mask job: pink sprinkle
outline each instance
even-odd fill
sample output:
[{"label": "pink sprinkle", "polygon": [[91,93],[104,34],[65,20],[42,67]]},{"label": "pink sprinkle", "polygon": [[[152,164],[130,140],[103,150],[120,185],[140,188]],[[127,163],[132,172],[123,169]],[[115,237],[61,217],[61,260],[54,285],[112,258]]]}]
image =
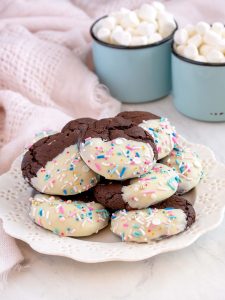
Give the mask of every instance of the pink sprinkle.
[{"label": "pink sprinkle", "polygon": [[59,205],[58,208],[58,212],[62,214],[64,214],[64,209],[62,205]]},{"label": "pink sprinkle", "polygon": [[95,165],[98,171],[101,171],[101,167],[100,164],[96,163],[95,164]]},{"label": "pink sprinkle", "polygon": [[161,147],[157,147],[157,151],[159,154],[162,150]]},{"label": "pink sprinkle", "polygon": [[129,226],[128,223],[126,223],[122,225],[124,226],[122,227],[128,227]]},{"label": "pink sprinkle", "polygon": [[177,141],[178,140],[174,137],[173,136],[172,140],[175,144]]},{"label": "pink sprinkle", "polygon": [[146,191],[142,191],[146,194],[152,194],[156,192],[153,190],[148,190]]},{"label": "pink sprinkle", "polygon": [[160,168],[158,167],[153,167],[153,170],[157,172],[161,171],[160,170]]},{"label": "pink sprinkle", "polygon": [[70,217],[74,217],[76,215],[76,211],[70,213]]},{"label": "pink sprinkle", "polygon": [[128,145],[127,144],[126,149],[133,151],[134,149],[134,148]]}]

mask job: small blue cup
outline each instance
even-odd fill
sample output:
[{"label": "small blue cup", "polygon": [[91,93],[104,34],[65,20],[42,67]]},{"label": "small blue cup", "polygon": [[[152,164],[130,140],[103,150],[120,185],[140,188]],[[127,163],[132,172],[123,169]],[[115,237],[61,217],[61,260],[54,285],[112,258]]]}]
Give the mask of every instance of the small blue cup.
[{"label": "small blue cup", "polygon": [[204,121],[216,122],[225,121],[225,64],[205,63],[199,62],[183,57],[176,53],[174,49],[172,51],[172,74],[173,96],[173,102],[178,111],[189,117]]},{"label": "small blue cup", "polygon": [[129,47],[109,44],[99,40],[95,34],[95,27],[98,22],[107,16],[104,16],[96,21],[91,27],[90,32],[93,39],[93,60],[96,72],[101,82],[109,88],[111,94],[122,102],[127,103],[138,103],[152,101],[163,97],[169,94],[171,90],[171,49],[172,39],[175,31],[168,37],[156,43],[144,46]]}]

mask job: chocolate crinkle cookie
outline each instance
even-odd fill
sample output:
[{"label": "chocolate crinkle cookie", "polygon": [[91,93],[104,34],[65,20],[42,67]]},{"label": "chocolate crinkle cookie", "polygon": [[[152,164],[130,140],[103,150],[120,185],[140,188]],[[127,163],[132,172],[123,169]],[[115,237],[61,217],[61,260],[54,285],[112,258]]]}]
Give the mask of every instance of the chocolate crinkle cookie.
[{"label": "chocolate crinkle cookie", "polygon": [[80,145],[80,152],[81,156],[88,166],[94,171],[107,179],[118,180],[125,180],[125,179],[137,177],[145,173],[154,165],[157,158],[157,151],[152,136],[140,127],[130,120],[125,119],[121,117],[116,117],[114,118],[109,118],[96,121],[88,125],[88,127],[83,132],[82,137],[82,141]]}]

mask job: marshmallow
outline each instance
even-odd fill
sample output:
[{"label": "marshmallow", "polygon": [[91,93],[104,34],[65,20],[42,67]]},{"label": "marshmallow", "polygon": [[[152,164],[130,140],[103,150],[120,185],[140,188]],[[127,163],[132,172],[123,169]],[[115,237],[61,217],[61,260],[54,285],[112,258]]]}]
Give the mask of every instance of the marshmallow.
[{"label": "marshmallow", "polygon": [[116,18],[112,16],[109,16],[103,19],[102,20],[102,27],[106,28],[110,30],[111,30],[115,27],[116,23]]},{"label": "marshmallow", "polygon": [[146,36],[133,36],[131,40],[131,41],[130,45],[133,46],[145,45],[148,44],[148,40]]},{"label": "marshmallow", "polygon": [[123,30],[122,31],[118,30],[113,32],[112,33],[111,37],[113,42],[116,44],[124,46],[129,46],[131,42],[131,38],[132,38],[130,33]]},{"label": "marshmallow", "polygon": [[163,3],[156,1],[155,0],[152,4],[153,7],[158,11],[164,11],[165,9],[165,7]]},{"label": "marshmallow", "polygon": [[197,48],[201,45],[203,40],[202,41],[202,36],[199,34],[195,34],[195,35],[191,37],[188,41],[188,44],[192,44],[196,46]]},{"label": "marshmallow", "polygon": [[191,24],[187,24],[184,28],[187,32],[189,37],[193,36],[196,32],[195,26]]},{"label": "marshmallow", "polygon": [[145,21],[146,21],[150,22],[155,21],[157,14],[157,13],[156,9],[152,6],[148,4],[143,4],[140,8],[138,12],[138,14],[139,18]]},{"label": "marshmallow", "polygon": [[110,37],[111,33],[111,31],[107,28],[102,27],[102,28],[99,29],[97,33],[97,37],[98,39],[103,41],[105,42],[109,42]]},{"label": "marshmallow", "polygon": [[151,24],[146,22],[141,22],[137,27],[136,32],[138,32],[136,33],[140,35],[144,35],[148,37],[149,37],[154,33],[156,32],[156,27],[152,22]]},{"label": "marshmallow", "polygon": [[188,37],[188,33],[186,29],[180,29],[176,31],[174,37],[175,44],[176,43],[179,45],[185,44],[187,41]]},{"label": "marshmallow", "polygon": [[147,39],[147,43],[153,43],[157,42],[162,39],[171,35],[176,27],[175,21],[172,15],[165,10],[165,6],[160,2],[155,1],[151,4],[143,4],[140,8],[133,10],[122,8],[118,11],[110,13],[108,17],[102,19],[95,25],[94,32],[99,39],[105,42],[126,46],[130,45],[137,46],[137,42],[141,45],[145,45]]},{"label": "marshmallow", "polygon": [[214,24],[213,22],[212,29],[213,31],[220,35],[222,35],[224,29],[224,25],[223,24],[219,22],[215,22]]},{"label": "marshmallow", "polygon": [[204,35],[203,39],[204,43],[211,45],[216,47],[220,45],[221,41],[221,39],[220,35],[215,32],[211,30],[208,30]]},{"label": "marshmallow", "polygon": [[164,38],[168,36],[175,30],[176,26],[175,20],[174,20],[173,16],[169,13],[164,12],[160,12],[158,15],[159,28],[159,32],[162,36]]},{"label": "marshmallow", "polygon": [[213,49],[207,53],[206,56],[207,61],[213,63],[220,63],[225,62],[225,58],[222,52],[216,49]]},{"label": "marshmallow", "polygon": [[121,20],[120,23],[124,29],[126,29],[130,27],[135,27],[139,24],[139,20],[136,14],[132,11],[128,12],[130,13],[124,14],[124,15]]},{"label": "marshmallow", "polygon": [[[196,26],[190,25],[186,25],[183,29],[179,29],[174,36],[174,49],[177,53],[186,57],[200,62],[223,63],[225,62],[225,28],[223,24],[219,22],[215,22],[212,26],[204,22],[199,22]],[[187,33],[188,39],[186,36],[185,29]]]},{"label": "marshmallow", "polygon": [[178,45],[179,46],[175,47],[174,51],[175,50],[179,55],[184,56],[184,50],[185,46],[183,45]]},{"label": "marshmallow", "polygon": [[200,55],[205,56],[213,49],[213,47],[205,44],[203,44],[199,49],[199,51]]},{"label": "marshmallow", "polygon": [[199,62],[206,62],[207,61],[205,57],[206,56],[200,55],[198,55],[195,60]]},{"label": "marshmallow", "polygon": [[149,41],[150,45],[152,43],[160,42],[158,41],[162,40],[162,36],[158,33],[153,33],[151,37],[150,36]]},{"label": "marshmallow", "polygon": [[184,48],[184,56],[190,59],[196,59],[196,58],[198,55],[198,50],[196,46],[192,44],[189,45]]},{"label": "marshmallow", "polygon": [[197,33],[201,34],[202,35],[206,33],[210,28],[210,25],[208,23],[204,22],[199,22],[198,24],[197,22],[196,29]]}]

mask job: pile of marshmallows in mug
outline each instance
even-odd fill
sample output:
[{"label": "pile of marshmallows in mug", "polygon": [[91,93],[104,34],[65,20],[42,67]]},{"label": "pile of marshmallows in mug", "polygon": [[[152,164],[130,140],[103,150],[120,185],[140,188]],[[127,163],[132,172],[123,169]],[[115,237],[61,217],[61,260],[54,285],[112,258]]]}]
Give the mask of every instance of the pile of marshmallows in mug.
[{"label": "pile of marshmallows in mug", "polygon": [[[110,13],[107,17],[101,19],[95,24],[94,32],[97,38],[105,43],[122,46],[131,47],[148,45],[162,41],[173,34],[177,27],[175,20],[172,14],[166,11],[165,6],[160,2],[155,1],[151,4],[143,4],[139,9],[133,10],[122,8],[118,11]],[[225,63],[225,28],[223,24],[219,22],[214,23],[211,25],[205,22],[200,22],[195,25],[189,24],[175,32],[174,39],[174,50],[180,55],[189,59],[201,62],[216,63]]]}]

